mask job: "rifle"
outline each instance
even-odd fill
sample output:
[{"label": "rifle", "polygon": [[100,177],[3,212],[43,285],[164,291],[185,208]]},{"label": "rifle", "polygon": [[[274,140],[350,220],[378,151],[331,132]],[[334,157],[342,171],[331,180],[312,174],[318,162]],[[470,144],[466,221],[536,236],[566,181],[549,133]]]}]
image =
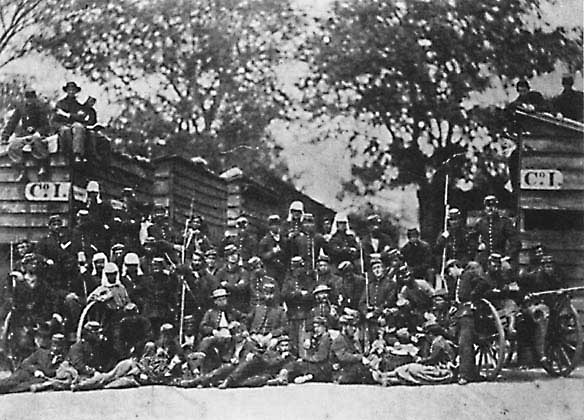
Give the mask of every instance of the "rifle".
[{"label": "rifle", "polygon": [[[356,238],[359,244],[360,254],[360,260],[361,272],[364,276],[365,280],[365,291],[366,303],[367,311],[370,305],[369,290],[369,282],[368,273],[365,269],[364,262],[364,253],[363,249],[362,242],[360,238]],[[365,319],[364,344],[364,351],[366,352],[370,349],[369,328],[368,321]]]},{"label": "rifle", "polygon": [[[436,289],[441,289],[443,286],[446,291],[448,291],[448,289],[446,281],[444,281],[445,275],[445,271],[447,252],[447,240],[445,240],[444,246],[442,251],[441,266],[440,275],[436,282]],[[444,227],[443,232],[446,232],[448,227],[448,216],[450,208],[448,202],[448,196],[449,174],[446,172],[445,179],[444,207],[445,208],[444,223]]]},{"label": "rifle", "polygon": [[556,295],[567,293],[579,291],[584,291],[584,286],[577,286],[579,287],[562,288],[554,290],[550,290],[538,292],[530,293],[527,295],[533,297],[549,295],[558,294]]},{"label": "rifle", "polygon": [[[181,297],[180,310],[179,333],[179,344],[182,345],[183,343],[184,321],[185,305],[186,289],[186,282],[183,274],[180,275],[181,281]],[[190,243],[192,237],[192,233],[190,231],[187,239],[187,234],[190,220],[192,220],[194,207],[194,197],[192,197],[190,205],[189,217],[185,221],[185,227],[183,235],[183,245],[181,255],[181,262],[184,266],[186,255],[186,250]]]}]

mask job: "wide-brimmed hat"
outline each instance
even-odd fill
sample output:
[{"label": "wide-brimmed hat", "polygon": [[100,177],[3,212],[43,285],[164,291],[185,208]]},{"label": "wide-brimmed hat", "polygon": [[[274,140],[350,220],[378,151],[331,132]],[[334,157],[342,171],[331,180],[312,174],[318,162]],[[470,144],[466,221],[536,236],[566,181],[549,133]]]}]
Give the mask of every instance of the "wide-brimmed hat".
[{"label": "wide-brimmed hat", "polygon": [[314,296],[315,295],[319,293],[327,293],[331,291],[331,289],[328,285],[324,284],[319,284],[321,285],[317,285],[313,291]]},{"label": "wide-brimmed hat", "polygon": [[225,297],[227,297],[229,294],[227,290],[222,288],[221,288],[214,290],[212,293],[212,298],[215,299]]},{"label": "wide-brimmed hat", "polygon": [[81,91],[81,89],[75,82],[71,81],[69,81],[64,85],[62,89],[66,92],[70,89],[75,89],[77,93]]}]

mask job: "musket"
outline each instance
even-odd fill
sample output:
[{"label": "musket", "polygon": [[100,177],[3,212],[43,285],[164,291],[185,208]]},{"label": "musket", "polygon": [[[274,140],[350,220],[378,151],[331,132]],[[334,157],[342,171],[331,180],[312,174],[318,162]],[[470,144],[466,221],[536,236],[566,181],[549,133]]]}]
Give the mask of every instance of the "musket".
[{"label": "musket", "polygon": [[[436,289],[440,289],[443,287],[448,292],[447,282],[444,281],[445,277],[445,270],[448,244],[446,238],[442,252],[441,265],[440,277],[436,282]],[[448,219],[449,209],[448,198],[449,174],[446,172],[445,179],[444,207],[445,208],[444,223],[444,227],[443,232],[446,232],[448,228]]]},{"label": "musket", "polygon": [[562,288],[554,290],[550,290],[538,292],[530,293],[529,292],[528,296],[534,296],[532,297],[541,296],[567,293],[579,291],[584,291],[584,286],[577,286],[579,287]]},{"label": "musket", "polygon": [[[365,269],[364,258],[364,254],[361,238],[357,238],[359,244],[360,252],[360,260],[361,272],[365,279],[365,288],[366,306],[368,311],[370,304],[369,289],[369,282],[368,273]],[[368,322],[369,321],[365,320],[364,343],[364,349],[366,353],[369,349],[370,345],[369,334],[369,327]]]},{"label": "musket", "polygon": [[[182,345],[183,343],[184,321],[185,305],[186,291],[186,284],[185,280],[184,275],[180,274],[181,282],[181,298],[180,311],[179,334],[179,344]],[[190,206],[189,217],[185,222],[185,228],[183,236],[183,245],[181,257],[181,261],[184,266],[186,255],[186,250],[190,243],[192,236],[192,230],[189,234],[187,239],[187,234],[190,220],[192,220],[194,208],[194,195],[191,200]]]}]

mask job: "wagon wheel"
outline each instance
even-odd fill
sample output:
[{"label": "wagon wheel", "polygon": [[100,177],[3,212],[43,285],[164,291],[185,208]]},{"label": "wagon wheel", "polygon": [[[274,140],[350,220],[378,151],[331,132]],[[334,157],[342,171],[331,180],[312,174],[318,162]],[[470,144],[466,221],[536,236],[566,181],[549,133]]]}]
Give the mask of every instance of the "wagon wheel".
[{"label": "wagon wheel", "polygon": [[481,299],[475,313],[475,328],[476,332],[475,339],[475,361],[479,375],[487,380],[492,380],[496,378],[500,372],[506,360],[506,345],[504,329],[502,323],[494,306],[486,299]]},{"label": "wagon wheel", "polygon": [[1,325],[0,338],[0,352],[2,355],[2,359],[0,363],[2,367],[6,367],[13,371],[15,370],[14,349],[14,345],[13,341],[14,337],[14,331],[12,331],[12,316],[13,312],[11,311],[7,313],[7,314]]},{"label": "wagon wheel", "polygon": [[564,294],[558,298],[558,300],[550,314],[545,346],[545,352],[549,362],[544,365],[545,370],[552,376],[568,376],[576,367],[581,355],[582,349],[582,327],[577,312],[571,303],[568,295]]},{"label": "wagon wheel", "polygon": [[76,338],[77,341],[80,341],[83,327],[87,322],[91,321],[95,321],[99,322],[103,329],[104,326],[104,322],[107,318],[108,310],[106,306],[102,302],[96,301],[92,301],[85,306],[80,316],[79,322],[77,327]]}]

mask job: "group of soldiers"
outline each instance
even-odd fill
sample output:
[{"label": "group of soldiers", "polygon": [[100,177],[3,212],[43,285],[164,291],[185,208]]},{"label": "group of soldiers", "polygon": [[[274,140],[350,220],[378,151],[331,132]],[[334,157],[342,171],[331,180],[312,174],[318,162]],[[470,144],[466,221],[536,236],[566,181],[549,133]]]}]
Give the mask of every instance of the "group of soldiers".
[{"label": "group of soldiers", "polygon": [[499,212],[496,196],[485,196],[483,214],[472,227],[467,226],[458,209],[449,209],[447,227],[432,245],[422,240],[418,229],[409,229],[403,247],[383,231],[381,216],[369,215],[367,236],[360,238],[351,230],[348,217],[337,213],[327,232],[317,229],[314,215],[305,212],[303,202],[292,202],[285,220],[275,213],[267,218],[268,232],[258,239],[245,216],[236,219],[236,231],[227,233],[218,245],[209,239],[203,217],[191,214],[181,235],[174,232],[164,207],[155,205],[145,218],[132,190],[125,188],[123,205],[117,209],[101,198],[98,182],[88,182],[86,205],[78,210],[75,225],[66,230],[59,215],[49,217],[47,235],[34,245],[25,238],[16,244],[12,271],[6,286],[8,299],[3,311],[14,373],[0,382],[0,393],[25,390],[114,388],[150,384],[164,384],[188,387],[221,387],[277,385],[310,381],[333,381],[339,383],[428,384],[458,380],[459,384],[479,380],[473,345],[475,301],[493,292],[504,292],[496,308],[508,321],[508,335],[517,335],[515,316],[523,311],[535,326],[533,340],[537,362],[546,363],[543,346],[550,307],[543,300],[524,302],[516,296],[561,286],[561,276],[540,245],[530,267],[525,272],[517,273],[518,236],[512,221]]},{"label": "group of soldiers", "polygon": [[39,98],[34,90],[30,89],[25,90],[22,101],[15,106],[0,135],[0,144],[7,145],[8,155],[13,165],[19,169],[18,181],[27,181],[27,176],[25,160],[28,151],[38,167],[38,176],[42,179],[48,179],[49,161],[50,154],[62,149],[68,155],[73,163],[80,164],[90,159],[94,161],[107,161],[110,148],[110,142],[103,132],[104,127],[98,124],[95,107],[96,99],[90,96],[82,103],[78,101],[77,97],[81,89],[75,82],[68,82],[61,88],[66,95],[57,101],[53,109],[44,101]]}]

